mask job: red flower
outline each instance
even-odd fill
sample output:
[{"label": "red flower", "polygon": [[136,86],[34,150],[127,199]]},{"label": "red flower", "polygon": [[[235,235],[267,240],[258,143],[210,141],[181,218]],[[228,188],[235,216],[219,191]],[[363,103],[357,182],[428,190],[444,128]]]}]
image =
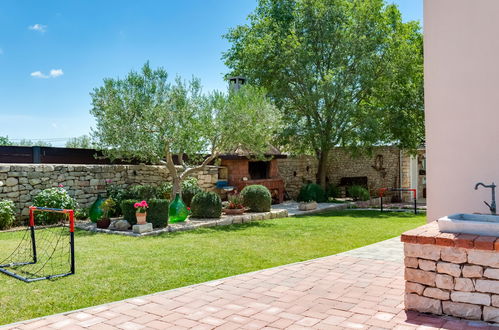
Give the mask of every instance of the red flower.
[{"label": "red flower", "polygon": [[59,184],[58,187],[61,188],[65,186],[63,184]]}]

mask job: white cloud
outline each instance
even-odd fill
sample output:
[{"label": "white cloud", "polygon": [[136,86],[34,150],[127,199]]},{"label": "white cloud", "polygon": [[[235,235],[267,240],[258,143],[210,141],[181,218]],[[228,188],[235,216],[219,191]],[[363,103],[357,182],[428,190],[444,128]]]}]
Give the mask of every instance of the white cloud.
[{"label": "white cloud", "polygon": [[33,71],[30,75],[33,77],[40,78],[49,78],[49,77],[45,75],[40,71],[36,71],[34,73]]},{"label": "white cloud", "polygon": [[62,69],[52,69],[49,74],[50,76],[55,78],[56,77],[60,76],[64,74]]},{"label": "white cloud", "polygon": [[48,75],[45,74],[40,71],[36,71],[31,73],[30,75],[33,77],[37,78],[41,78],[45,79],[50,78],[56,78],[63,75],[64,73],[62,69],[51,69]]},{"label": "white cloud", "polygon": [[37,31],[42,33],[46,32],[47,26],[47,25],[38,24],[38,23],[28,27],[29,30]]}]

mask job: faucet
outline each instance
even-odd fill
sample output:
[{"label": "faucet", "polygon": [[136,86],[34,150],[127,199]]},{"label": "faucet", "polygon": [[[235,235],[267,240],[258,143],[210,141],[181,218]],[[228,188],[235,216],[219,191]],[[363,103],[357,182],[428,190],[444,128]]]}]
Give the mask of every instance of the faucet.
[{"label": "faucet", "polygon": [[484,187],[485,188],[491,188],[492,195],[492,199],[491,204],[490,204],[485,201],[483,202],[489,207],[491,214],[496,215],[496,210],[495,191],[496,186],[493,181],[492,184],[488,185],[486,185],[481,182],[480,182],[475,185],[475,190],[477,190],[480,185]]}]

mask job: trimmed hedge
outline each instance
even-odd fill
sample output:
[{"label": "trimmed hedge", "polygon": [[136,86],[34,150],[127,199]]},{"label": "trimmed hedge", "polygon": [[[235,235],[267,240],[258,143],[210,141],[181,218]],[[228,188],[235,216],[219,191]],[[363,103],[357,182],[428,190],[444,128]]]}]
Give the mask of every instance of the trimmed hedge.
[{"label": "trimmed hedge", "polygon": [[250,185],[243,188],[240,194],[243,199],[243,205],[249,208],[253,212],[269,212],[271,208],[272,199],[271,194],[267,187],[260,185]]},{"label": "trimmed hedge", "polygon": [[153,224],[153,227],[158,228],[162,228],[167,226],[168,222],[168,213],[169,201],[165,199],[152,199],[148,201],[149,208],[148,208],[146,221]]},{"label": "trimmed hedge", "polygon": [[222,211],[222,202],[219,195],[213,192],[199,192],[192,198],[191,205],[192,218],[220,218]]},{"label": "trimmed hedge", "polygon": [[[147,216],[146,221],[153,224],[153,228],[159,228],[166,227],[168,223],[168,211],[169,201],[165,199],[151,199],[147,201],[149,207],[147,210]],[[121,204],[121,208],[123,212],[123,218],[129,222],[133,227],[137,222],[135,215],[136,211],[134,207],[134,204],[141,201],[135,200],[124,200]]]},{"label": "trimmed hedge", "polygon": [[327,201],[327,197],[325,192],[323,188],[319,185],[314,183],[310,183],[305,185],[300,189],[300,191],[296,201],[300,202],[304,202],[315,201],[320,203],[323,202]]}]

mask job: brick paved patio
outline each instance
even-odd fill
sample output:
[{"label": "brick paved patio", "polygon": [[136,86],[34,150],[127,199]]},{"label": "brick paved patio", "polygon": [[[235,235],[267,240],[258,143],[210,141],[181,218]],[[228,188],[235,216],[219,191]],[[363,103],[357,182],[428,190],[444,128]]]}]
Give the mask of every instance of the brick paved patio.
[{"label": "brick paved patio", "polygon": [[425,315],[411,312],[407,313],[403,310],[403,274],[402,247],[398,237],[366,247],[341,254],[264,270],[127,300],[5,326],[9,329],[210,329],[311,329],[429,329],[434,328],[455,329],[476,328],[482,329],[493,327],[481,322],[469,322],[448,318]]}]

